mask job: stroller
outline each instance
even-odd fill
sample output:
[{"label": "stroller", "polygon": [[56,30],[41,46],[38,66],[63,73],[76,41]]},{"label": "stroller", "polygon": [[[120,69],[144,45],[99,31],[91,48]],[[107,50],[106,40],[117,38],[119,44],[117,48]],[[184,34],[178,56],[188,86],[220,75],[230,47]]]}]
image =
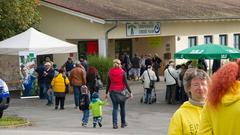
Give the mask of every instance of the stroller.
[{"label": "stroller", "polygon": [[147,91],[147,89],[144,89],[144,95],[142,98],[141,96],[140,103],[151,104],[156,102],[157,100],[155,87],[153,87],[151,91],[152,92],[148,94]]}]

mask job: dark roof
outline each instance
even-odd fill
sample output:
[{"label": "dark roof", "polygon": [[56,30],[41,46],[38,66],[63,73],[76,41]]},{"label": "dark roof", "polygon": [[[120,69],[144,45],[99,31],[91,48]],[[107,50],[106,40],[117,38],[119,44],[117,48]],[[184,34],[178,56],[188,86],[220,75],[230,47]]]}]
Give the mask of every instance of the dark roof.
[{"label": "dark roof", "polygon": [[102,19],[107,20],[141,20],[183,20],[206,19],[240,19],[240,0],[41,0],[48,3],[49,3],[72,10],[78,12],[82,13]]}]

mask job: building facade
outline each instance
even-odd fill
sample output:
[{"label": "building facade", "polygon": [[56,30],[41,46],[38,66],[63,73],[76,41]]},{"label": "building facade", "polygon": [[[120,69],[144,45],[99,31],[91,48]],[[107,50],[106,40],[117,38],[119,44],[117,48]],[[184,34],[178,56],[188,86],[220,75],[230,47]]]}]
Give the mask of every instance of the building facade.
[{"label": "building facade", "polygon": [[[232,0],[236,5],[235,12],[229,13],[228,9],[226,9],[219,11],[224,5],[217,5],[218,8],[209,10],[206,6],[206,13],[194,13],[198,11],[182,13],[181,10],[185,11],[186,9],[180,7],[176,10],[168,8],[170,10],[174,10],[176,13],[169,14],[164,10],[166,17],[160,13],[160,9],[154,9],[144,12],[148,7],[141,6],[142,14],[138,11],[137,7],[134,11],[134,8],[129,11],[125,11],[127,17],[122,17],[124,13],[123,11],[128,9],[121,8],[121,15],[118,15],[119,12],[114,10],[115,14],[108,16],[108,12],[101,13],[103,11],[96,11],[88,9],[97,6],[92,3],[84,5],[86,9],[82,11],[78,0],[72,1],[76,4],[74,7],[74,3],[69,4],[68,2],[52,0],[43,0],[39,8],[42,18],[40,26],[40,30],[45,33],[78,45],[78,54],[59,54],[53,55],[53,58],[56,63],[61,65],[68,55],[73,55],[76,59],[82,55],[88,55],[95,54],[106,57],[116,58],[121,52],[126,52],[131,56],[136,53],[139,55],[152,54],[157,53],[163,61],[165,65],[169,60],[174,58],[174,53],[192,46],[206,43],[210,43],[226,45],[230,47],[240,48],[240,1]],[[159,7],[161,7],[163,1],[159,1]],[[103,1],[100,1],[102,5],[106,6]],[[214,1],[208,3],[209,5],[214,4]],[[120,8],[122,3],[117,3]],[[194,5],[194,3],[190,0],[190,4]],[[183,61],[179,60],[176,62],[180,63]],[[158,0],[153,0],[152,3],[156,2]],[[171,3],[164,3],[172,6]],[[182,14],[178,16],[178,12]],[[131,16],[127,16],[131,12]],[[145,13],[149,15],[141,15]],[[219,3],[224,3],[220,0]],[[114,4],[114,2],[108,4]],[[143,3],[139,3],[140,6]]]}]

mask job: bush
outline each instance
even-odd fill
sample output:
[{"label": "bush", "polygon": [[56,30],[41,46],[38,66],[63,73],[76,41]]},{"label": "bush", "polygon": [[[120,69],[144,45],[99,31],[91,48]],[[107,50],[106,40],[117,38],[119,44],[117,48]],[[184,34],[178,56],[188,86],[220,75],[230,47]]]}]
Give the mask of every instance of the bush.
[{"label": "bush", "polygon": [[94,66],[98,71],[101,78],[104,84],[105,82],[106,84],[108,72],[111,67],[112,67],[113,63],[111,58],[108,58],[96,56],[88,56],[88,62],[89,66]]}]

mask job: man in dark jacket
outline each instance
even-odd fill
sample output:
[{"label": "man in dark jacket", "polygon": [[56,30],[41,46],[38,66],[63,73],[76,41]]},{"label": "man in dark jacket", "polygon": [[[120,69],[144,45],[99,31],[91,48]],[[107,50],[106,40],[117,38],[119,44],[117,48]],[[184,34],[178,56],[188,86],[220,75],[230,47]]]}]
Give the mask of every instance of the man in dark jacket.
[{"label": "man in dark jacket", "polygon": [[159,57],[157,53],[156,53],[153,58],[152,60],[153,64],[153,70],[155,73],[157,77],[157,82],[159,82],[160,81],[159,76],[159,70],[161,65],[160,65],[162,61]]},{"label": "man in dark jacket", "polygon": [[38,66],[37,67],[35,70],[38,74],[38,80],[39,94],[40,99],[42,99],[46,98],[43,91],[44,87],[43,89],[44,85],[43,74],[45,68],[43,62],[40,62],[42,63]]},{"label": "man in dark jacket", "polygon": [[53,103],[53,92],[50,90],[51,82],[54,76],[54,71],[51,67],[51,63],[50,62],[46,62],[44,65],[45,69],[44,67],[43,78],[43,92],[48,101],[46,105],[52,105]]},{"label": "man in dark jacket", "polygon": [[140,57],[137,56],[137,54],[134,54],[134,57],[132,59],[132,67],[130,71],[129,72],[131,73],[129,73],[131,77],[132,75],[134,80],[138,80],[140,76],[140,59],[141,61]]},{"label": "man in dark jacket", "polygon": [[66,74],[68,78],[70,74],[70,71],[74,68],[74,64],[72,59],[70,56],[67,61],[66,61],[62,67],[63,70],[65,67]]}]

